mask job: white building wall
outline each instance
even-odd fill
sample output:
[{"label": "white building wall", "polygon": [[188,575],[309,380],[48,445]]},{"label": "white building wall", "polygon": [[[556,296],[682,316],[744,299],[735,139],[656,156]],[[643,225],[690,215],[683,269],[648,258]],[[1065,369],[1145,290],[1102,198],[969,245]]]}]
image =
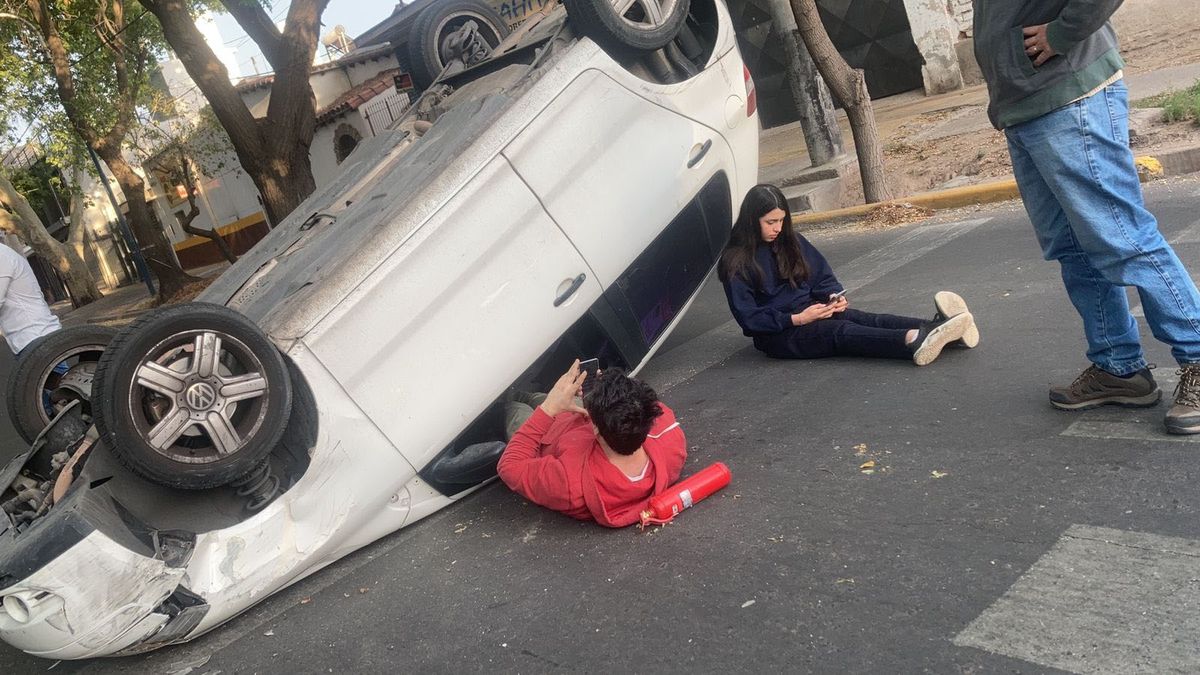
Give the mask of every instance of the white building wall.
[{"label": "white building wall", "polygon": [[[344,69],[339,68],[331,70],[312,74],[309,79],[315,98],[315,106],[318,111],[328,105],[352,86],[350,79]],[[254,117],[259,118],[266,116],[269,104],[271,89],[269,85],[256,88],[242,93],[241,96]]]},{"label": "white building wall", "polygon": [[948,9],[955,26],[959,32],[959,38],[973,37],[973,0],[948,0]]},{"label": "white building wall", "polygon": [[315,98],[315,106],[318,111],[327,106],[352,86],[350,79],[344,70],[340,68],[330,70],[312,75],[310,81]]},{"label": "white building wall", "polygon": [[957,25],[953,21],[945,0],[904,0],[914,41],[924,60],[922,71],[925,93],[931,95],[962,88],[964,83],[955,48],[958,37]]},{"label": "white building wall", "polygon": [[399,63],[393,54],[389,54],[381,58],[372,60],[362,63],[353,65],[348,68],[348,76],[352,86],[356,86],[368,80],[381,72],[399,67]]},{"label": "white building wall", "polygon": [[337,173],[339,168],[334,151],[334,130],[343,119],[339,119],[320,127],[316,130],[310,149],[310,159],[314,180],[318,189],[328,184]]},{"label": "white building wall", "polygon": [[270,86],[265,86],[241,93],[241,97],[252,114],[255,118],[261,118],[267,116],[267,109],[269,104],[270,90]]},{"label": "white building wall", "polygon": [[341,169],[337,159],[335,141],[339,131],[345,124],[356,129],[363,141],[371,137],[371,133],[358,111],[349,111],[318,128],[310,148],[310,156],[315,182],[318,189],[331,182]]}]

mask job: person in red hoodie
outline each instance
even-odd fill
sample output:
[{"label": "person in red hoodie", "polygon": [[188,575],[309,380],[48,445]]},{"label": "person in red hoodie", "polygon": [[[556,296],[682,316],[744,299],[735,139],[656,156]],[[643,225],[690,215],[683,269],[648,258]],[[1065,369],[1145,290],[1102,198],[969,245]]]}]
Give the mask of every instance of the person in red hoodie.
[{"label": "person in red hoodie", "polygon": [[679,478],[686,456],[686,439],[671,409],[660,402],[652,388],[618,370],[603,370],[588,387],[580,408],[577,398],[586,375],[576,361],[513,434],[500,459],[497,471],[506,485],[534,503],[583,521],[594,521],[607,527],[622,527],[637,523],[650,498],[666,489]]}]

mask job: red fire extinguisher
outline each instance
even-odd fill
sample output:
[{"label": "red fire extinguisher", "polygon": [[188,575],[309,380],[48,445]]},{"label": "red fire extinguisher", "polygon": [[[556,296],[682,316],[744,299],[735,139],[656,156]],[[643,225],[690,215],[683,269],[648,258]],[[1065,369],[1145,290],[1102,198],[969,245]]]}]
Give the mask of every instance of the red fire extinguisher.
[{"label": "red fire extinguisher", "polygon": [[683,510],[699,502],[728,485],[731,480],[731,472],[723,462],[717,462],[668,488],[665,492],[651,498],[649,504],[649,509],[641,512],[641,527],[651,524],[664,524],[669,522]]}]

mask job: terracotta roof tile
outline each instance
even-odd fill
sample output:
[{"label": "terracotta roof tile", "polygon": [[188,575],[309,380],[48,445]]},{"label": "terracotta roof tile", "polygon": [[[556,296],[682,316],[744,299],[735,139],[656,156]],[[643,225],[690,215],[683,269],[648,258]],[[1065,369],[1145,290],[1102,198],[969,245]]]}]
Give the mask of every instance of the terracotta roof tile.
[{"label": "terracotta roof tile", "polygon": [[318,126],[322,125],[347,111],[358,108],[390,88],[397,87],[412,86],[408,77],[399,67],[381,72],[338,96],[335,100],[317,112],[316,121]]}]

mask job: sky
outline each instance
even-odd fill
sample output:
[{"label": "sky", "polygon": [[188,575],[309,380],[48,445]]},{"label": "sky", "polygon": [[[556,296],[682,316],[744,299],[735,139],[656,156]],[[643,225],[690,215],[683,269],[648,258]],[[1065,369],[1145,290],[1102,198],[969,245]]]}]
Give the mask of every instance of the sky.
[{"label": "sky", "polygon": [[[344,25],[348,35],[354,37],[364,32],[389,16],[397,4],[397,0],[330,0],[322,18],[321,36],[327,35],[338,24]],[[234,56],[242,77],[255,75],[255,61],[260,72],[265,72],[270,70],[257,45],[247,37],[235,20],[228,13],[216,16],[216,24],[226,45],[236,52]],[[273,0],[268,12],[280,25],[284,21],[291,0]],[[324,51],[320,45],[317,50]]]}]

